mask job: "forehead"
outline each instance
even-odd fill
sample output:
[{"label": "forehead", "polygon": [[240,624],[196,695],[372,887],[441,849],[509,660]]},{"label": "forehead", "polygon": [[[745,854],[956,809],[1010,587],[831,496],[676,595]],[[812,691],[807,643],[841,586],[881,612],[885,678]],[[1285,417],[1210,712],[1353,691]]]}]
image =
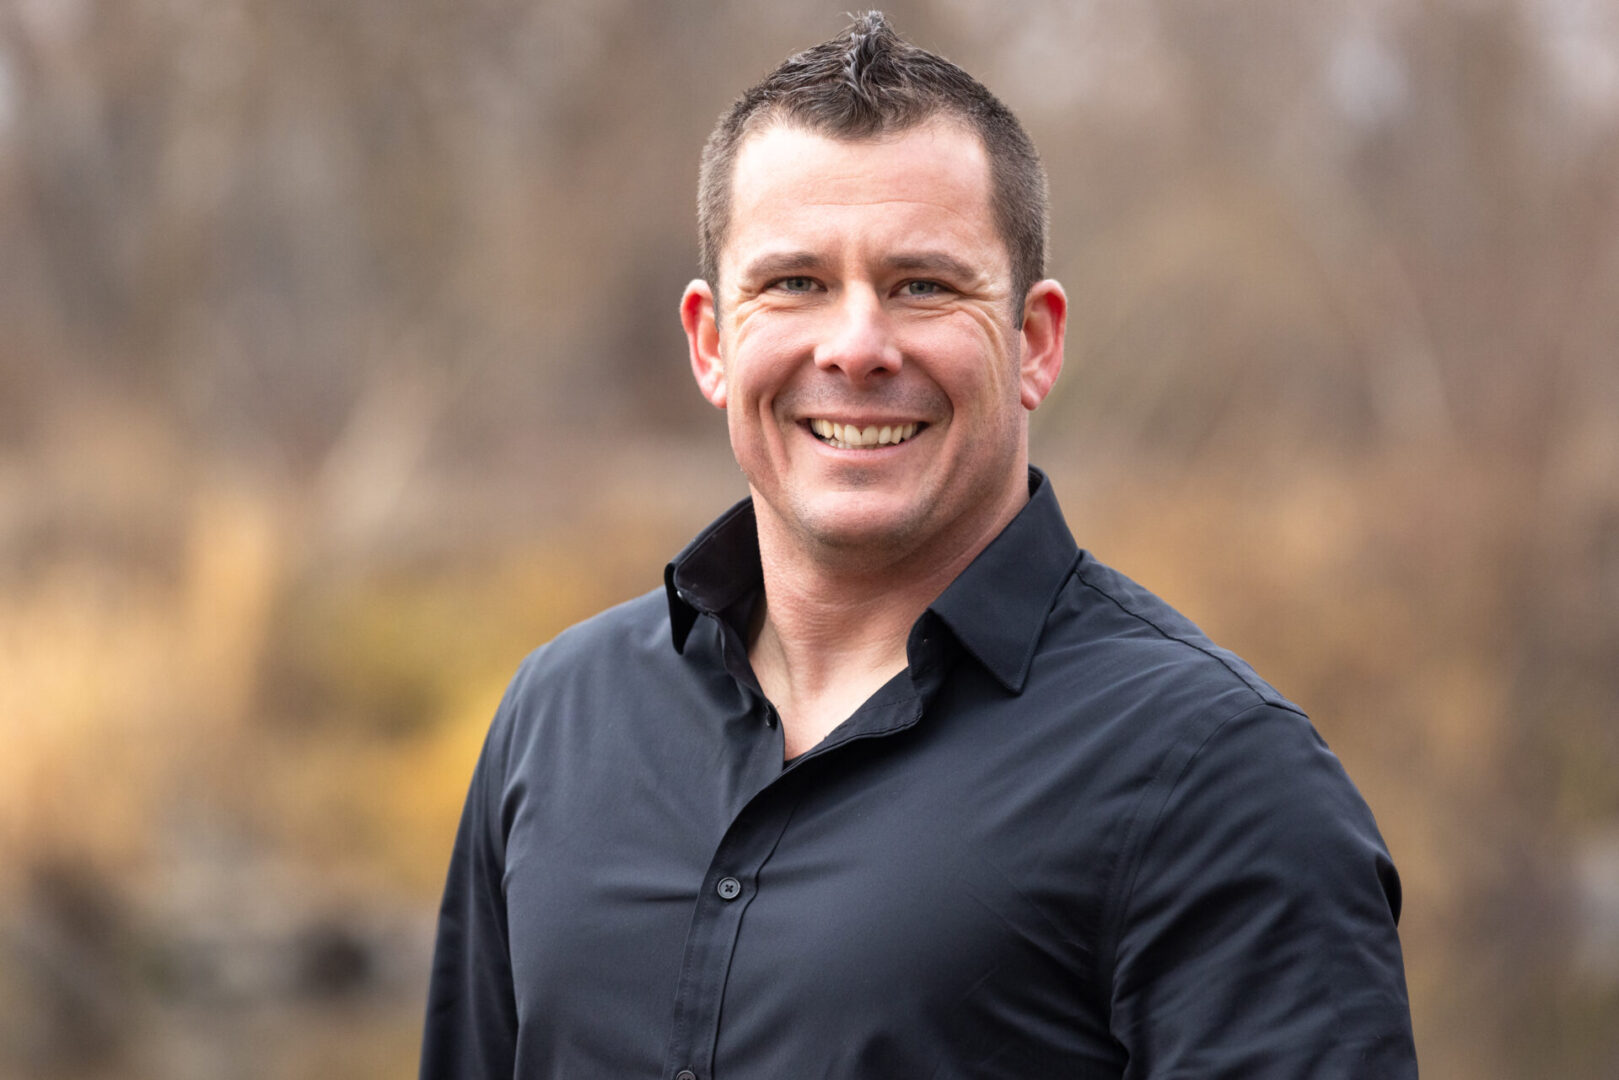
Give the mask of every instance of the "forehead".
[{"label": "forehead", "polygon": [[730,214],[722,264],[774,245],[817,247],[858,239],[864,246],[939,245],[980,249],[978,256],[1006,255],[993,221],[990,166],[981,139],[970,129],[946,118],[937,118],[903,130],[870,139],[843,140],[785,123],[774,124],[748,136],[740,148],[733,173]]}]

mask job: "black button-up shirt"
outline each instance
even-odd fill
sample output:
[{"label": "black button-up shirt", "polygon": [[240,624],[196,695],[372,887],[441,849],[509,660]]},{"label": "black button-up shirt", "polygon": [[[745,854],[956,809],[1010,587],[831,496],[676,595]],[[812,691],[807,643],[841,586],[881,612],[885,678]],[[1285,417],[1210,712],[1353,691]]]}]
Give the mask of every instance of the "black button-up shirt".
[{"label": "black button-up shirt", "polygon": [[666,587],[570,629],[525,661],[496,716],[470,790],[443,902],[421,1068],[426,1080],[654,1080],[1182,1078],[1414,1077],[1416,1073],[1398,939],[1399,882],[1367,808],[1304,714],[1165,604],[1076,548],[1048,484],[1031,471],[1031,503],[914,624],[907,667],[814,748],[784,766],[781,725],[751,673],[742,634],[761,583],[751,506],[743,502],[705,531],[667,568]]}]

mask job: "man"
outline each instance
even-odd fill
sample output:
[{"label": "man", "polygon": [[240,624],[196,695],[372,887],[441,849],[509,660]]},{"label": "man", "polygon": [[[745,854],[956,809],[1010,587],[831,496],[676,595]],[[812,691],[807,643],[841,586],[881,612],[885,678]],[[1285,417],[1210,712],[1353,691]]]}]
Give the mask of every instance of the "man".
[{"label": "man", "polygon": [[1013,116],[965,72],[902,41],[873,13],[834,40],[787,61],[724,116],[706,148],[699,191],[703,278],[688,286],[680,307],[698,388],[725,416],[750,492],[666,568],[666,587],[573,628],[528,658],[498,712],[471,787],[442,910],[422,1065],[423,1078],[664,1078],[668,1080],[1007,1078],[1411,1077],[1416,1073],[1397,937],[1398,880],[1367,808],[1300,711],[1166,605],[1077,549],[1046,480],[1027,465],[1027,415],[1048,393],[1062,366],[1066,298],[1043,274],[1044,180],[1031,144]]}]

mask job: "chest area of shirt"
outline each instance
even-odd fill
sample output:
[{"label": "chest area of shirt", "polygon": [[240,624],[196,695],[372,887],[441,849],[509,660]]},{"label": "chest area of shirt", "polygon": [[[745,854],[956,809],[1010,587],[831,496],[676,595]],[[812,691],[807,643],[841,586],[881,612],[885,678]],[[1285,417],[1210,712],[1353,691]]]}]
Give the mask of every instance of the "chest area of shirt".
[{"label": "chest area of shirt", "polygon": [[535,779],[508,838],[507,894],[514,968],[522,1012],[546,1018],[547,1029],[621,1022],[630,1015],[647,1034],[641,1053],[648,1062],[677,1039],[680,1058],[728,1052],[738,1059],[783,1052],[782,1032],[840,1026],[853,1044],[887,1045],[896,1031],[928,1031],[959,1060],[1017,1041],[1018,1019],[1067,1004],[1072,1018],[1088,985],[1108,870],[1106,826],[1082,820],[1084,777],[1040,761],[1041,746],[1027,741],[960,739],[945,710],[912,728],[855,740],[807,759],[747,797],[716,799],[698,783],[664,782],[645,766],[590,765],[588,782]]}]

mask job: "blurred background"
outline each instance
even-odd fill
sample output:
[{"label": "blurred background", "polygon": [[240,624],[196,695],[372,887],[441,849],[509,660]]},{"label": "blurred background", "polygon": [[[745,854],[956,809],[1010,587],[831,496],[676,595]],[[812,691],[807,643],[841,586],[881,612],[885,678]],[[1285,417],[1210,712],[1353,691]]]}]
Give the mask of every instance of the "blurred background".
[{"label": "blurred background", "polygon": [[[743,489],[715,414],[691,386],[675,302],[695,267],[693,200],[699,144],[728,100],[787,54],[838,32],[846,4],[620,0],[0,0],[0,1079],[315,1080],[413,1076],[434,913],[465,785],[494,704],[520,657],[574,619],[659,585],[662,563]],[[1475,1078],[1619,1077],[1619,0],[1002,0],[890,6],[900,31],[966,65],[1019,112],[1047,159],[1054,195],[1053,265],[1074,303],[1068,368],[1033,434],[1081,544],[1167,597],[1308,708],[1375,810],[1407,886],[1402,934],[1424,1075]]]}]

